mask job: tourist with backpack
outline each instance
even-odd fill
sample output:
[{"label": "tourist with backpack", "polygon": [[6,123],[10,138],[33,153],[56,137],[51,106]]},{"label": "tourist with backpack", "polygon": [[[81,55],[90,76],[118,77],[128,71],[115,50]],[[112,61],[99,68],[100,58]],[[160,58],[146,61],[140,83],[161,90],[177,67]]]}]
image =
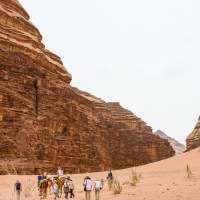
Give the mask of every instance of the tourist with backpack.
[{"label": "tourist with backpack", "polygon": [[69,182],[67,179],[64,183],[63,187],[63,191],[65,194],[65,198],[68,199],[68,194],[70,189],[69,188]]},{"label": "tourist with backpack", "polygon": [[74,183],[71,178],[69,184],[70,194],[70,198],[74,198],[74,196],[75,196],[73,192],[74,190]]},{"label": "tourist with backpack", "polygon": [[18,181],[20,180],[16,180],[14,192],[15,190],[16,194],[17,200],[20,200],[20,194],[22,190],[22,187],[20,182]]},{"label": "tourist with backpack", "polygon": [[108,173],[108,179],[109,177],[112,181],[113,178],[113,175],[111,171],[111,169]]},{"label": "tourist with backpack", "polygon": [[41,174],[39,174],[38,177],[38,188],[40,185],[40,183],[43,178]]},{"label": "tourist with backpack", "polygon": [[83,186],[84,184],[84,188],[86,199],[86,200],[90,200],[91,198],[92,183],[91,178],[90,179],[88,172],[84,181],[84,182]]},{"label": "tourist with backpack", "polygon": [[111,190],[113,182],[113,173],[112,175],[111,169],[108,173],[107,179],[108,181],[108,186],[109,190]]}]

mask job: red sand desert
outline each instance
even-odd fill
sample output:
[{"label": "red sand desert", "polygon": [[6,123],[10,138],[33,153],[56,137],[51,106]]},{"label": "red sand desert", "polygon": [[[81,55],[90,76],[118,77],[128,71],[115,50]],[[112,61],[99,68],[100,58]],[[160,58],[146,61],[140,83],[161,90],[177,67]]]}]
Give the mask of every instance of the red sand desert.
[{"label": "red sand desert", "polygon": [[[137,167],[136,170],[138,174],[141,174],[142,178],[136,187],[131,186],[126,184],[122,186],[122,193],[114,196],[113,192],[108,190],[107,180],[105,183],[104,187],[101,192],[100,199],[103,200],[129,200],[133,199],[138,200],[153,200],[157,199],[162,200],[200,200],[200,148],[198,148],[189,152],[178,155],[168,159],[153,163]],[[21,200],[29,199],[32,200],[38,200],[42,198],[38,196],[37,186],[36,188],[37,176],[21,176],[7,175],[5,176],[0,176],[0,200],[11,200],[16,199],[14,191],[14,184],[16,179],[20,180],[25,190],[26,186],[27,180],[34,182],[34,189],[31,193],[31,197],[25,198],[23,194],[21,196]],[[72,174],[71,177],[75,183],[75,199],[81,200],[85,199],[83,188],[83,181],[85,174]],[[131,168],[127,169],[113,171],[114,176],[122,183],[128,181],[131,173]],[[90,175],[93,182],[97,177],[102,178],[105,180],[108,172],[99,172],[97,173],[91,173]],[[188,165],[192,173],[191,178],[187,178],[187,174],[186,170],[187,166]],[[46,200],[53,200],[54,196],[48,194]],[[95,200],[94,192],[92,190],[91,200]],[[60,200],[64,200],[64,194]]]}]

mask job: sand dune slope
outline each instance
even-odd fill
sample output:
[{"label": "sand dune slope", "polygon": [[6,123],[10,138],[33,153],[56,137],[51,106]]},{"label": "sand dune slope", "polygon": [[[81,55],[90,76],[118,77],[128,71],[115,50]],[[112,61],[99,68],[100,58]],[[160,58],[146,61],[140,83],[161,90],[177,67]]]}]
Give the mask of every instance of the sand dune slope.
[{"label": "sand dune slope", "polygon": [[[122,186],[123,188],[122,193],[118,195],[114,195],[111,190],[109,192],[106,181],[104,187],[101,193],[100,200],[129,200],[133,199],[140,200],[152,200],[156,199],[163,200],[200,200],[200,149],[198,148],[189,152],[161,161],[142,166],[137,167],[136,170],[138,174],[141,174],[142,178],[135,188],[131,186],[126,184]],[[36,185],[37,176],[9,176],[0,176],[0,200],[8,200],[12,199],[12,194],[15,198],[15,194],[13,192],[13,185],[16,178],[18,178],[22,183],[25,189],[28,180],[33,181],[35,185]],[[75,199],[81,200],[85,199],[82,183],[84,178],[84,174],[75,174],[71,176],[75,183]],[[122,183],[128,181],[129,177],[131,173],[131,169],[118,170],[112,172]],[[31,193],[31,197],[25,198],[22,194],[21,199],[22,200],[28,199],[33,200],[39,200],[38,192],[36,186],[33,192]],[[93,182],[97,177],[106,179],[107,172],[100,172],[98,173],[92,173],[91,176]],[[191,178],[187,178],[186,167],[188,165],[192,173]],[[54,199],[53,195],[48,195],[47,199],[49,200]],[[92,190],[92,196],[91,200],[95,200],[94,192]],[[60,200],[64,200],[64,194]]]}]

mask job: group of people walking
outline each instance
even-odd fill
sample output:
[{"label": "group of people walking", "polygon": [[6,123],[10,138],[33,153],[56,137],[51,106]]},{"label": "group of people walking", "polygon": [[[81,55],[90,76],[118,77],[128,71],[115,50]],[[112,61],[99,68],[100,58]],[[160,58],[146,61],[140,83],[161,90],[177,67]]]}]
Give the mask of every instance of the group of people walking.
[{"label": "group of people walking", "polygon": [[[57,199],[59,192],[59,181],[63,181],[62,184],[62,188],[61,188],[65,194],[65,198],[68,199],[68,195],[70,195],[70,198],[74,198],[75,197],[74,193],[74,189],[75,189],[74,183],[69,174],[65,178],[63,175],[63,170],[59,167],[57,171],[57,177],[52,178],[51,174],[46,175],[46,173],[45,171],[43,175],[39,174],[38,177],[38,188],[43,179],[51,180],[52,181],[53,193],[55,195],[54,199]],[[93,184],[90,175],[87,173],[85,178],[84,179],[83,183],[85,194],[85,199],[87,200],[91,200],[91,193],[92,189],[94,190],[95,194],[95,200],[100,200],[100,192],[104,185],[104,180],[99,178],[97,178],[94,182],[94,186]],[[22,190],[22,186],[18,179],[15,184],[15,188],[17,199],[18,200],[20,200],[20,193]],[[107,178],[108,180],[112,180],[113,178],[112,172],[110,171],[109,170]]]},{"label": "group of people walking", "polygon": [[[85,196],[86,200],[90,200],[91,199],[92,183],[91,179],[89,175],[90,174],[87,174],[85,179],[84,180],[83,187],[84,185]],[[98,178],[97,178],[94,183],[95,199],[95,200],[99,200],[100,198],[100,191],[103,187],[103,179],[101,180]]]}]

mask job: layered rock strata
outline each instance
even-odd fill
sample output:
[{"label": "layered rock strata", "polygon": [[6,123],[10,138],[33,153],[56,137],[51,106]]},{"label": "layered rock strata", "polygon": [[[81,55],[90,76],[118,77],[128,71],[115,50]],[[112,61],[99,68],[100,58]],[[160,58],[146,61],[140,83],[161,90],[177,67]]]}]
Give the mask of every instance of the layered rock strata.
[{"label": "layered rock strata", "polygon": [[29,16],[27,12],[23,9],[17,0],[1,0],[0,3],[0,49],[9,52],[18,52],[33,61],[41,67],[46,69],[52,73],[54,73],[60,79],[69,84],[71,80],[71,76],[64,67],[60,58],[56,55],[45,49],[44,45],[41,41],[42,37],[38,30],[29,20]]},{"label": "layered rock strata", "polygon": [[191,150],[200,146],[200,117],[199,115],[198,121],[194,128],[194,130],[190,133],[186,139],[186,151],[187,151]]},{"label": "layered rock strata", "polygon": [[117,103],[108,103],[92,95],[70,86],[71,76],[63,66],[60,58],[46,50],[41,42],[42,37],[37,29],[28,21],[29,16],[16,0],[1,1],[0,8],[0,122],[0,173],[5,173],[5,162],[9,167],[13,162],[18,172],[37,173],[45,171],[55,173],[58,166],[62,167],[66,173],[74,173],[99,171],[111,169],[119,169],[148,163],[167,158],[174,155],[174,151],[167,140],[162,139],[152,134],[151,128],[129,111],[124,109]]},{"label": "layered rock strata", "polygon": [[185,145],[182,144],[173,138],[172,138],[167,135],[162,131],[160,130],[156,130],[158,131],[154,132],[154,134],[159,136],[160,137],[164,139],[167,139],[174,150],[175,150],[177,156],[178,153],[179,154],[183,153],[186,149]]}]

